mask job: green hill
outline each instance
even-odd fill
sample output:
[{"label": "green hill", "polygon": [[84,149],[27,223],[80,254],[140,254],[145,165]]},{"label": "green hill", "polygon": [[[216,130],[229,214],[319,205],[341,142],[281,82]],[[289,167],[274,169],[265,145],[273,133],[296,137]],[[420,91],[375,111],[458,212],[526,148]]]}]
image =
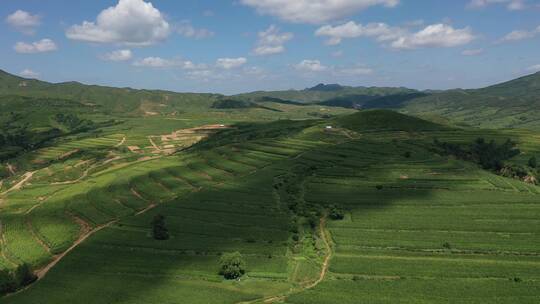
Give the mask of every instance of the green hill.
[{"label": "green hill", "polygon": [[[402,303],[535,303],[540,293],[540,247],[537,221],[540,216],[540,187],[515,178],[507,178],[465,160],[434,150],[435,139],[450,146],[472,143],[478,136],[501,143],[512,136],[522,152],[503,165],[524,167],[529,157],[540,154],[540,140],[535,132],[445,128],[423,120],[387,110],[368,110],[329,120],[286,120],[235,123],[210,135],[202,120],[179,121],[150,117],[136,121],[147,133],[133,134],[129,128],[112,130],[98,138],[66,141],[40,152],[40,157],[71,155],[45,167],[6,178],[0,189],[1,228],[0,266],[3,282],[23,264],[37,271],[41,279],[19,293],[0,299],[5,304],[107,303],[118,304],[165,303],[216,304],[255,303],[323,304],[350,303],[393,303],[399,298]],[[160,148],[175,143],[165,136],[180,128],[185,128],[175,140],[210,136],[202,143],[170,154]],[[239,280],[227,280],[222,273],[221,259],[232,254],[240,257],[243,275]],[[169,236],[167,240],[156,239],[154,221],[161,218]],[[100,153],[68,153],[74,149],[98,149]],[[354,131],[325,129],[329,122]],[[144,148],[134,152],[126,148],[136,144]]]},{"label": "green hill", "polygon": [[[236,95],[235,97],[248,100],[259,100],[262,98],[277,98],[290,101],[302,103],[320,103],[334,99],[341,98],[345,98],[354,99],[359,96],[374,98],[400,94],[413,93],[418,91],[405,88],[377,87],[354,87],[334,85],[324,85],[322,84],[317,86],[303,90],[269,91],[260,91]],[[350,108],[353,106],[346,106]]]},{"label": "green hill", "polygon": [[388,110],[365,110],[351,115],[345,116],[335,119],[335,123],[339,126],[345,128],[355,131],[372,131],[377,130],[400,131],[412,132],[419,131],[430,131],[447,129],[446,127],[418,118],[402,114]]},{"label": "green hill", "polygon": [[87,85],[76,82],[68,82],[55,84],[37,80],[21,78],[0,70],[0,96],[5,95],[14,95],[30,97],[63,99],[76,101],[88,105],[100,106],[104,111],[116,113],[139,115],[149,112],[166,112],[170,113],[176,111],[180,108],[184,111],[199,111],[204,108],[208,108],[219,95],[213,94],[179,93],[156,90],[139,90],[128,88],[120,88],[92,85]]},{"label": "green hill", "polygon": [[517,128],[540,129],[540,72],[500,84],[477,90],[456,90],[444,91],[408,101],[400,107],[405,113],[428,116],[439,115],[447,118],[455,123],[486,128]]}]

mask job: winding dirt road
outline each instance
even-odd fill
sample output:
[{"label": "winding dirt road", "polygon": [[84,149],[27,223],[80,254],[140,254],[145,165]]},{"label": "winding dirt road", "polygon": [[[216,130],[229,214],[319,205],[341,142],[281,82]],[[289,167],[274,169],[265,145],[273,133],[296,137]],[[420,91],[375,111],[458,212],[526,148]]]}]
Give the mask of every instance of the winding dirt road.
[{"label": "winding dirt road", "polygon": [[0,195],[5,195],[13,191],[21,189],[33,176],[35,173],[35,171],[31,172],[28,172],[23,175],[23,179],[9,189],[4,192],[0,193]]},{"label": "winding dirt road", "polygon": [[328,272],[330,262],[332,255],[332,250],[327,230],[326,229],[326,217],[322,217],[320,220],[320,224],[319,226],[321,239],[324,241],[326,254],[320,271],[319,278],[315,281],[299,288],[290,291],[284,294],[271,296],[257,299],[251,301],[235,303],[238,304],[252,304],[263,303],[268,304],[280,302],[286,300],[289,296],[300,293],[313,288],[319,285],[325,278]]}]

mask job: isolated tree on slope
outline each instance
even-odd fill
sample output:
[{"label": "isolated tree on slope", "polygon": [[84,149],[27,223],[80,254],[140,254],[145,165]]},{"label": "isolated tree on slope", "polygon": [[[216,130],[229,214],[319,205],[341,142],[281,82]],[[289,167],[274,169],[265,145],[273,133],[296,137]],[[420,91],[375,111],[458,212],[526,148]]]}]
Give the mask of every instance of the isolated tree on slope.
[{"label": "isolated tree on slope", "polygon": [[238,252],[232,253],[227,253],[222,256],[220,260],[221,269],[220,270],[220,274],[223,275],[225,279],[232,280],[239,278],[245,274],[246,263],[244,260],[242,255]]},{"label": "isolated tree on slope", "polygon": [[530,158],[528,163],[531,168],[536,168],[537,166],[537,160],[535,156],[534,156]]},{"label": "isolated tree on slope", "polygon": [[159,240],[165,240],[169,239],[169,235],[168,230],[165,225],[165,217],[161,215],[156,215],[153,220],[152,223],[152,231],[154,239]]}]

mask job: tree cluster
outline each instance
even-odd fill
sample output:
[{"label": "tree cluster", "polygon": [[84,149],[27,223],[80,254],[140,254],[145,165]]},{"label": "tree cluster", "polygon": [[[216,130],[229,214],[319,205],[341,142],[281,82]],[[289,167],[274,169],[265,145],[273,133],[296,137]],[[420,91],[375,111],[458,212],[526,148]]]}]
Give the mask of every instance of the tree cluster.
[{"label": "tree cluster", "polygon": [[233,253],[224,253],[220,259],[220,275],[223,275],[225,279],[232,280],[237,279],[241,277],[245,274],[246,270],[246,263],[242,255],[238,251]]},{"label": "tree cluster", "polygon": [[437,148],[447,155],[452,155],[459,159],[475,162],[487,170],[500,171],[504,166],[504,161],[512,158],[515,156],[520,154],[520,150],[514,146],[517,144],[509,139],[502,144],[498,144],[492,140],[488,142],[483,138],[478,138],[472,143],[466,146],[444,142],[441,142],[435,139],[434,143]]},{"label": "tree cluster", "polygon": [[167,227],[166,229],[165,221],[165,217],[161,215],[156,215],[153,220],[152,223],[152,234],[154,239],[159,240],[165,240],[169,239],[169,233]]},{"label": "tree cluster", "polygon": [[334,205],[331,205],[329,208],[329,217],[333,220],[343,220],[345,216],[345,212],[340,208]]},{"label": "tree cluster", "polygon": [[37,278],[30,268],[27,264],[22,264],[15,269],[11,271],[5,269],[0,271],[0,295],[2,295],[13,292],[17,291],[17,290],[34,282]]},{"label": "tree cluster", "polygon": [[59,124],[66,128],[68,132],[79,131],[84,131],[92,129],[94,126],[94,121],[79,118],[78,116],[72,113],[65,114],[59,113],[54,116],[54,120]]}]

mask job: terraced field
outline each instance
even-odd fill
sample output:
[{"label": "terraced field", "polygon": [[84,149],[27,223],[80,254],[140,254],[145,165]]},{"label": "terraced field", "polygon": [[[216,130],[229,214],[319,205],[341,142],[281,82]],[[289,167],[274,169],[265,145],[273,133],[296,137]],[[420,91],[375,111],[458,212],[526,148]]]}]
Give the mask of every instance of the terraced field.
[{"label": "terraced field", "polygon": [[[9,268],[24,262],[33,266],[41,279],[26,290],[1,300],[5,303],[353,303],[537,303],[540,296],[540,250],[539,245],[540,187],[502,177],[481,169],[475,164],[436,154],[432,149],[433,139],[467,143],[481,136],[502,141],[509,137],[516,139],[523,153],[511,161],[523,164],[529,156],[540,152],[540,138],[526,131],[455,130],[407,119],[408,130],[400,129],[400,122],[381,130],[339,119],[334,121],[311,121],[245,125],[222,131],[189,149],[169,155],[136,155],[102,165],[74,183],[50,185],[45,174],[36,173],[36,181],[6,195],[1,203],[2,245],[0,267]],[[226,281],[219,274],[219,258],[223,253],[239,251],[247,261],[247,275],[236,281]],[[171,237],[168,241],[155,241],[151,235],[151,220],[158,214],[164,215]],[[344,211],[344,220],[330,220],[327,213],[334,206]],[[325,127],[330,123],[335,126],[330,130]]]}]

